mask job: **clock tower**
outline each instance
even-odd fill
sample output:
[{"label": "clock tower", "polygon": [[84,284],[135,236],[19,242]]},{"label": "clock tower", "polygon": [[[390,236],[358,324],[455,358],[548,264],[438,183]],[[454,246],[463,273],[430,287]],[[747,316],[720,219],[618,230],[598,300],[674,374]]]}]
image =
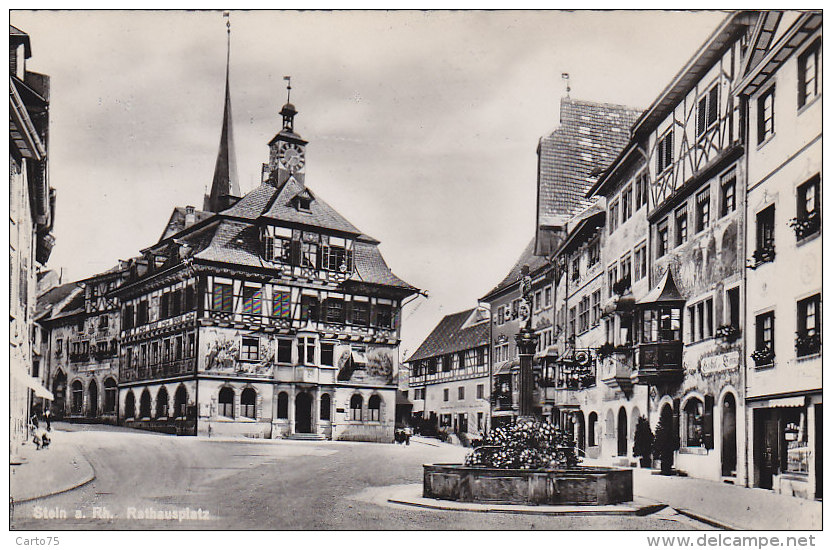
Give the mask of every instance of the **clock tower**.
[{"label": "clock tower", "polygon": [[292,177],[300,184],[304,185],[305,148],[308,142],[304,140],[294,132],[294,118],[298,112],[293,104],[289,101],[291,89],[290,77],[284,77],[289,83],[287,87],[287,102],[280,111],[283,123],[282,129],[269,143],[269,163],[263,166],[263,181],[280,188]]}]

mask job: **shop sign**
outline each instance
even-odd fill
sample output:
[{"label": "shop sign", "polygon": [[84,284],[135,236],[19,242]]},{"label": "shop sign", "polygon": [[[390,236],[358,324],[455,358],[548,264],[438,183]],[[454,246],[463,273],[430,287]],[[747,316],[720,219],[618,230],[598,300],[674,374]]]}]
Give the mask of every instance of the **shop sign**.
[{"label": "shop sign", "polygon": [[739,365],[739,351],[733,351],[723,354],[701,358],[700,363],[700,369],[703,374],[708,374],[718,372],[738,369]]}]

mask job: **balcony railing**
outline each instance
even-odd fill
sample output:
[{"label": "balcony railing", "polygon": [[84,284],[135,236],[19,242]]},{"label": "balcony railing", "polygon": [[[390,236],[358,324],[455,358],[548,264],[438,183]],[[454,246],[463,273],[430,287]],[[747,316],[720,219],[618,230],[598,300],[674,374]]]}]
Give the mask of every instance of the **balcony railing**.
[{"label": "balcony railing", "polygon": [[194,372],[196,364],[196,358],[187,358],[176,360],[161,364],[122,369],[120,376],[124,381],[131,381],[148,379],[156,379],[185,374],[190,374]]},{"label": "balcony railing", "polygon": [[70,353],[69,357],[71,362],[82,362],[89,361],[90,356],[88,352],[80,352],[76,353]]},{"label": "balcony railing", "polygon": [[671,342],[649,343],[638,344],[636,354],[637,366],[632,378],[635,384],[655,385],[660,383],[681,381],[684,375],[684,370],[682,364],[682,341],[673,341]]}]

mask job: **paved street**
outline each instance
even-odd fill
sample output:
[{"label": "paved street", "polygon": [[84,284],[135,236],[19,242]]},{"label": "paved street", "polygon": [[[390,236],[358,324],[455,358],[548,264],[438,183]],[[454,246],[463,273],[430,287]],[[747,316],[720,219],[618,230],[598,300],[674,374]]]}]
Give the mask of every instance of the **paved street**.
[{"label": "paved street", "polygon": [[[432,529],[697,529],[709,527],[667,510],[648,516],[545,517],[513,514],[436,511],[391,505],[378,498],[384,487],[421,482],[423,462],[460,462],[466,450],[442,444],[436,446],[415,442],[409,446],[364,443],[222,440],[160,435],[104,426],[61,426],[55,441],[76,445],[94,468],[96,478],[92,482],[68,492],[16,505],[12,525],[16,529]],[[156,512],[189,509],[205,519],[165,520],[138,519],[150,509]],[[38,519],[34,516],[45,513],[67,518]],[[85,517],[75,518],[77,509]]]}]

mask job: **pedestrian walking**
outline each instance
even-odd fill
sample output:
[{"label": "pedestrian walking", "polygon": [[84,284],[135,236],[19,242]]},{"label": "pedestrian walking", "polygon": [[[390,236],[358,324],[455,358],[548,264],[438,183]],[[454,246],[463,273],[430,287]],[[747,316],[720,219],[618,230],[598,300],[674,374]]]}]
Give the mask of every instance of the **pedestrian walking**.
[{"label": "pedestrian walking", "polygon": [[46,423],[46,430],[47,432],[51,432],[51,411],[48,407],[44,414],[44,419]]}]

